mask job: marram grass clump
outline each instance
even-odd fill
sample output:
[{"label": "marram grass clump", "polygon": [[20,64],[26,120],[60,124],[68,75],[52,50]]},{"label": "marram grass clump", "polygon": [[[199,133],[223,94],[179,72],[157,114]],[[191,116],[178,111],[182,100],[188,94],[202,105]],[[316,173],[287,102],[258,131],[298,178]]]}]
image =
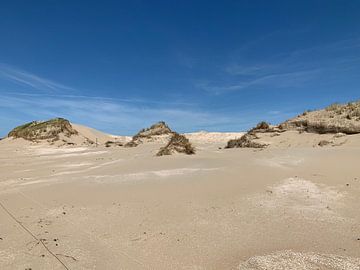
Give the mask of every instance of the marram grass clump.
[{"label": "marram grass clump", "polygon": [[175,132],[173,132],[173,134],[170,140],[166,146],[161,148],[157,154],[157,156],[170,155],[174,153],[183,153],[189,155],[195,154],[195,149],[193,146],[186,137]]}]

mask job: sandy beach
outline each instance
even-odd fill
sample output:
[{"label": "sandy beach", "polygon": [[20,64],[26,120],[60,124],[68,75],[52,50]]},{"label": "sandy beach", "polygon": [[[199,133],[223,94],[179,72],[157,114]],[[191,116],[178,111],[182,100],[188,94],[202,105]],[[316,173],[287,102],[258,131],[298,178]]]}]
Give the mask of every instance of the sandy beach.
[{"label": "sandy beach", "polygon": [[[135,148],[77,147],[59,147],[31,143],[21,139],[5,139],[0,142],[0,203],[0,269],[103,269],[359,269],[360,239],[360,214],[359,210],[360,180],[359,160],[360,148],[360,135],[347,135],[347,143],[339,146],[320,147],[312,144],[311,138],[316,135],[308,134],[309,140],[303,140],[307,135],[287,132],[281,138],[291,137],[292,142],[299,140],[298,146],[278,145],[264,149],[222,149],[224,142],[216,140],[217,136],[190,135],[198,140],[194,143],[198,150],[196,155],[177,155],[156,157],[155,153],[161,144],[155,142],[141,145]],[[288,268],[276,268],[276,261],[286,261]]]}]

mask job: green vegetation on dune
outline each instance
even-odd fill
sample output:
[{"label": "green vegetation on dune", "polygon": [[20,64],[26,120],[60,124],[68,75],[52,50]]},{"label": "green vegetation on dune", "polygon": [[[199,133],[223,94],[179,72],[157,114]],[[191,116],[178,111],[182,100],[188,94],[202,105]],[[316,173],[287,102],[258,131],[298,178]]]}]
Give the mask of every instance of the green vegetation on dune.
[{"label": "green vegetation on dune", "polygon": [[34,121],[17,127],[12,130],[8,135],[8,137],[18,138],[22,138],[26,140],[36,141],[37,140],[49,140],[49,139],[54,141],[59,139],[59,134],[61,133],[68,137],[72,135],[78,134],[78,132],[73,128],[68,120],[61,118],[56,118],[41,122],[37,121]]}]

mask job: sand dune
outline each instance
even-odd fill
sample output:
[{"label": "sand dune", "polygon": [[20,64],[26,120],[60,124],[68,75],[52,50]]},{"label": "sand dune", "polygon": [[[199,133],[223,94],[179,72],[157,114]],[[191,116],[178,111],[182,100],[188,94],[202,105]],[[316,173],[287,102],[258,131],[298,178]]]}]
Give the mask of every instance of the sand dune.
[{"label": "sand dune", "polygon": [[[360,214],[359,210],[360,182],[359,158],[360,154],[360,134],[318,133],[290,128],[285,130],[262,123],[249,133],[250,140],[237,141],[244,133],[197,132],[185,134],[189,141],[171,130],[162,122],[140,132],[133,147],[105,147],[106,140],[129,141],[128,137],[114,137],[86,127],[72,125],[76,133],[63,137],[74,145],[61,143],[61,134],[56,132],[56,142],[7,138],[0,142],[0,268],[6,270],[15,269],[209,269],[274,270],[278,269],[321,270],[360,270]],[[175,133],[181,140],[195,146],[196,152],[192,155],[155,156],[168,142]],[[228,141],[235,139],[234,145],[247,147],[224,149]],[[98,144],[84,143],[84,138],[89,141],[97,140]],[[252,145],[267,145],[259,148],[247,148]],[[41,137],[53,134],[41,131]]]},{"label": "sand dune", "polygon": [[65,269],[39,242],[40,240],[71,269],[186,269],[357,269],[359,255],[360,221],[358,198],[360,194],[360,173],[358,165],[360,135],[346,136],[346,144],[320,147],[316,144],[322,135],[300,134],[296,131],[290,131],[274,137],[263,137],[272,145],[264,149],[217,149],[229,138],[238,134],[226,134],[222,140],[220,134],[196,134],[198,150],[195,155],[155,156],[159,148],[165,144],[160,142],[146,143],[134,148],[95,146],[72,146],[60,147],[8,139],[0,142],[0,174],[0,201],[11,214],[36,236],[36,241],[4,210],[0,211],[0,269],[13,269],[14,265],[21,269]]}]

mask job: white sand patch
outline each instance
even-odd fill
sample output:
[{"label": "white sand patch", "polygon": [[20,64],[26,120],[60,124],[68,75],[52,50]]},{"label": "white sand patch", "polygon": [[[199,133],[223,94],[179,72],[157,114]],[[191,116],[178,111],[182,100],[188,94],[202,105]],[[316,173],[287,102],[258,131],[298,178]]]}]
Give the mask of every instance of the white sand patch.
[{"label": "white sand patch", "polygon": [[6,187],[15,185],[23,181],[20,180],[18,179],[10,179],[6,180],[0,181],[0,185],[1,189],[4,189]]},{"label": "white sand patch", "polygon": [[131,141],[132,140],[132,136],[124,136],[114,135],[110,135],[110,137],[116,140],[127,142]]},{"label": "white sand patch", "polygon": [[60,158],[75,157],[79,156],[96,155],[107,153],[109,152],[104,150],[98,151],[94,151],[88,148],[84,147],[59,148],[53,147],[46,147],[42,146],[42,147],[37,146],[31,148],[35,153],[35,155],[38,155],[43,158]]},{"label": "white sand patch", "polygon": [[49,179],[42,179],[30,181],[25,182],[20,184],[20,186],[25,186],[35,184],[50,182],[54,182],[55,180],[56,179],[52,179],[48,178]]},{"label": "white sand patch", "polygon": [[262,256],[256,256],[251,258],[245,262],[240,264],[238,268],[240,270],[285,270],[289,269],[304,270],[360,270],[360,259],[328,254],[310,253],[302,253],[290,251],[282,251],[271,254]]},{"label": "white sand patch", "polygon": [[95,166],[93,166],[87,169],[87,170],[91,170],[95,169],[109,165],[118,163],[124,161],[124,159],[115,159],[117,160],[108,161],[110,162],[105,162]]},{"label": "white sand patch", "polygon": [[113,175],[102,175],[90,176],[86,177],[94,180],[97,182],[114,182],[131,181],[142,180],[152,178],[167,178],[173,176],[177,176],[186,174],[190,174],[200,172],[219,170],[221,168],[180,168],[178,169],[164,170],[148,171],[136,173],[123,174]]},{"label": "white sand patch", "polygon": [[297,158],[293,156],[281,156],[283,157],[264,158],[260,159],[256,159],[255,162],[261,165],[270,166],[268,167],[283,168],[293,167],[297,166],[303,162],[305,160],[302,158]]},{"label": "white sand patch", "polygon": [[18,170],[14,172],[16,173],[22,173],[27,172],[34,171],[34,169],[26,169],[22,170]]},{"label": "white sand patch", "polygon": [[74,168],[86,166],[93,165],[93,163],[87,162],[84,162],[80,163],[70,163],[62,164],[55,167],[64,168]]},{"label": "white sand patch", "polygon": [[270,210],[272,209],[275,211],[284,210],[291,213],[298,213],[305,217],[313,218],[316,217],[317,219],[326,218],[326,219],[335,218],[338,214],[334,211],[342,205],[340,200],[344,195],[333,187],[323,185],[319,185],[305,179],[295,178],[288,178],[279,184],[268,188],[264,194],[258,194],[251,198],[255,204],[263,206]]},{"label": "white sand patch", "polygon": [[46,158],[59,158],[76,157],[83,156],[94,155],[98,155],[106,153],[108,153],[108,151],[93,151],[89,152],[75,153],[64,154],[58,155],[47,156]]},{"label": "white sand patch", "polygon": [[214,143],[227,143],[229,140],[239,138],[245,133],[241,132],[213,132],[199,131],[201,132],[187,133],[182,134],[185,135],[191,142],[203,144]]},{"label": "white sand patch", "polygon": [[166,177],[180,175],[198,172],[201,171],[210,171],[218,169],[216,168],[183,168],[179,169],[163,170],[154,171],[151,171],[150,173],[156,176],[161,177]]},{"label": "white sand patch", "polygon": [[[82,173],[86,172],[99,168],[109,165],[121,162],[124,160],[122,159],[118,159],[111,161],[102,163],[98,165],[89,167],[84,169],[79,170],[65,171],[59,172],[52,175],[53,176],[66,175],[71,174]],[[91,165],[94,163],[87,163]]]},{"label": "white sand patch", "polygon": [[84,147],[65,148],[58,148],[52,147],[54,148],[42,147],[32,147],[32,151],[33,150],[39,155],[55,155],[61,153],[71,153],[82,152],[88,150],[88,148]]}]

